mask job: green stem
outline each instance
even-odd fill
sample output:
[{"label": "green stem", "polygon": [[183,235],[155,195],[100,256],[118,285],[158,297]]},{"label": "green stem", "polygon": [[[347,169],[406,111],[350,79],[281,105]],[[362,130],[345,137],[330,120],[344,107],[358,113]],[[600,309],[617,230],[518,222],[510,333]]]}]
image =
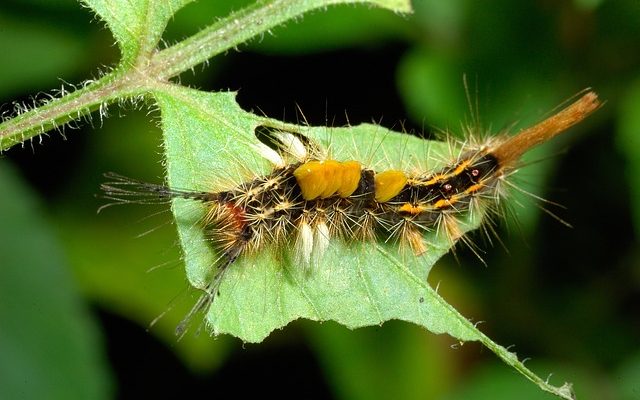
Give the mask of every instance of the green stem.
[{"label": "green stem", "polygon": [[[468,338],[479,341],[501,359],[505,363],[515,369],[541,389],[566,400],[575,400],[575,396],[573,392],[571,384],[566,383],[559,387],[554,386],[543,380],[537,375],[526,367],[518,358],[516,354],[512,353],[502,346],[497,344],[484,334],[472,323],[458,312],[453,306],[448,303],[430,286],[425,282],[411,273],[406,275],[415,280],[416,284],[422,286],[429,296],[437,301],[440,305],[448,310],[469,333]],[[379,252],[399,269],[406,270],[404,266],[382,248],[378,247]],[[456,335],[450,332],[446,332],[455,337]]]},{"label": "green stem", "polygon": [[80,118],[111,103],[119,98],[142,94],[145,90],[143,81],[133,73],[121,73],[117,69],[92,83],[67,95],[53,99],[40,106],[24,112],[11,119],[0,124],[0,151],[7,149],[16,144],[21,143],[48,131],[62,126],[66,123]]},{"label": "green stem", "polygon": [[187,39],[158,53],[153,59],[158,75],[167,79],[206,61],[210,58],[234,47],[289,20],[293,19],[309,11],[334,4],[357,3],[371,3],[371,1],[363,0],[271,0],[256,3],[230,15]]},{"label": "green stem", "polygon": [[541,389],[554,395],[567,400],[575,400],[575,395],[573,392],[571,384],[566,383],[559,387],[554,386],[543,380],[537,375],[526,367],[518,358],[515,354],[510,352],[505,348],[492,341],[490,338],[483,334],[478,329],[479,338],[480,342],[494,353],[508,365],[514,368]]},{"label": "green stem", "polygon": [[113,92],[113,79],[108,75],[101,79],[83,88],[62,97],[53,99],[38,107],[21,113],[11,119],[0,124],[0,150],[3,150],[69,122],[99,108],[109,96],[105,96],[105,92]]},{"label": "green stem", "polygon": [[[0,124],[0,151],[4,150],[86,115],[119,99],[148,93],[159,84],[165,83],[169,79],[206,61],[210,58],[234,47],[288,20],[293,19],[313,9],[341,3],[370,3],[382,5],[380,0],[270,0],[258,2],[221,20],[191,37],[167,49],[150,54],[147,59],[139,59],[135,66],[129,66],[125,63],[93,83],[62,97],[47,102],[43,105],[21,113],[13,118]],[[395,10],[404,10],[400,5]]]}]

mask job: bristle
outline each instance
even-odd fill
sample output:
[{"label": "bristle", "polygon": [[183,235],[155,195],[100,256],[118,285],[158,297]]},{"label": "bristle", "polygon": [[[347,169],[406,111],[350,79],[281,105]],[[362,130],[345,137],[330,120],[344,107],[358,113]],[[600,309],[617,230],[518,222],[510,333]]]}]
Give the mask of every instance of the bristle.
[{"label": "bristle", "polygon": [[263,143],[259,143],[257,144],[252,144],[251,146],[254,151],[272,164],[276,168],[284,168],[286,165],[286,163],[280,154],[275,150],[268,146]]},{"label": "bristle", "polygon": [[589,91],[572,104],[556,114],[533,126],[523,130],[516,135],[508,139],[491,150],[491,154],[496,157],[502,167],[512,166],[519,160],[522,155],[532,148],[553,138],[584,119],[599,108],[601,104],[596,93],[592,91]]},{"label": "bristle", "polygon": [[310,225],[305,221],[303,221],[298,228],[297,249],[297,259],[304,265],[309,265],[311,260],[311,256],[313,249],[313,242],[314,238],[313,231]]},{"label": "bristle", "polygon": [[322,257],[329,246],[330,242],[330,233],[329,228],[325,221],[322,221],[317,224],[314,234],[313,255],[313,264],[314,266],[318,265],[321,261]]},{"label": "bristle", "polygon": [[281,141],[283,145],[283,150],[287,153],[294,157],[298,161],[305,161],[308,157],[308,153],[307,148],[301,140],[295,135],[284,131],[281,131],[275,134]]},{"label": "bristle", "polygon": [[[109,181],[99,185],[103,193],[102,197],[106,199],[115,201],[115,204],[125,203],[144,204],[160,204],[165,203],[175,198],[179,198],[196,200],[204,202],[213,202],[217,201],[217,194],[214,193],[170,188],[164,185],[154,184],[137,180],[111,172],[103,174]],[[110,205],[108,204],[100,208],[100,210]]]}]

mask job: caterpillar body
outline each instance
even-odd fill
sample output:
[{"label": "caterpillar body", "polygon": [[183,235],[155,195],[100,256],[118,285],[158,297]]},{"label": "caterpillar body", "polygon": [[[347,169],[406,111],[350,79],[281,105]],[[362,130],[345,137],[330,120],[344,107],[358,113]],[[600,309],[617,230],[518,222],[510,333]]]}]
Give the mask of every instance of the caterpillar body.
[{"label": "caterpillar body", "polygon": [[521,156],[531,148],[552,138],[583,119],[597,109],[601,104],[594,92],[588,91],[575,102],[551,117],[512,136],[498,136],[476,145],[466,146],[450,164],[435,171],[412,172],[390,169],[378,171],[357,160],[338,160],[328,157],[325,151],[300,134],[278,130],[271,132],[269,143],[253,146],[258,153],[273,165],[271,172],[240,183],[227,189],[214,192],[183,190],[138,181],[114,174],[106,174],[112,181],[101,186],[106,198],[121,202],[165,201],[176,198],[190,199],[203,203],[208,211],[201,223],[207,239],[219,255],[214,274],[203,295],[177,329],[177,334],[182,335],[191,317],[212,302],[226,271],[238,258],[260,252],[269,246],[294,246],[297,260],[301,265],[313,265],[321,258],[333,239],[364,241],[377,240],[396,243],[417,255],[430,251],[424,237],[427,232],[443,232],[453,243],[464,236],[459,220],[461,214],[490,208],[500,196],[502,183],[517,167]]}]

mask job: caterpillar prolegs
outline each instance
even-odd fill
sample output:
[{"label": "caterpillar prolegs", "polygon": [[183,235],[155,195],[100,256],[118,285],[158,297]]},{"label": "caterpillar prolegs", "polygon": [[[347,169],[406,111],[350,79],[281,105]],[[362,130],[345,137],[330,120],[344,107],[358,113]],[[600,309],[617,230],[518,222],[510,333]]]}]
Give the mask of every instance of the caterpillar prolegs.
[{"label": "caterpillar prolegs", "polygon": [[446,166],[433,170],[377,169],[360,159],[333,159],[323,147],[299,133],[273,129],[266,134],[268,139],[252,146],[253,150],[272,165],[271,171],[223,189],[209,192],[180,189],[137,181],[114,174],[106,174],[112,181],[102,185],[105,197],[120,202],[151,202],[182,198],[203,203],[207,213],[200,223],[206,239],[219,256],[213,276],[200,299],[177,329],[179,335],[183,334],[190,318],[213,301],[226,272],[238,258],[283,246],[293,248],[297,264],[304,266],[317,264],[333,240],[393,242],[418,256],[430,250],[424,236],[433,231],[446,235],[452,243],[464,237],[460,216],[491,208],[501,197],[503,181],[515,171],[522,155],[530,149],[554,137],[585,118],[601,105],[595,92],[587,91],[577,101],[545,120],[512,136],[496,136],[477,143],[466,143]]}]

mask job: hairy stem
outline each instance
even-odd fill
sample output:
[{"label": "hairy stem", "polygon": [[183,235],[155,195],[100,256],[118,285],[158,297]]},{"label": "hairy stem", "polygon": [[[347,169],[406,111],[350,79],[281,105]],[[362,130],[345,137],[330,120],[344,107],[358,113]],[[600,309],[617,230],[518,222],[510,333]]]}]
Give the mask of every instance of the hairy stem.
[{"label": "hairy stem", "polygon": [[61,126],[69,122],[80,118],[106,105],[121,96],[134,94],[126,87],[132,81],[125,76],[120,76],[114,72],[67,95],[47,101],[41,106],[20,113],[15,117],[0,124],[0,151]]},{"label": "hairy stem", "polygon": [[283,23],[316,8],[341,3],[364,3],[364,0],[312,0],[308,1],[292,0],[272,0],[267,2],[256,3],[228,16],[191,37],[177,44],[158,53],[152,62],[157,73],[164,78],[169,78],[204,62],[208,59],[273,28]]},{"label": "hairy stem", "polygon": [[138,59],[134,67],[123,63],[110,73],[78,90],[66,95],[45,102],[40,106],[24,111],[17,112],[13,118],[0,123],[0,151],[4,150],[84,116],[119,99],[148,94],[159,84],[165,83],[171,78],[204,62],[214,56],[230,49],[286,21],[297,17],[311,10],[333,4],[375,2],[375,0],[270,0],[258,2],[221,20],[191,37],[173,46]]}]

